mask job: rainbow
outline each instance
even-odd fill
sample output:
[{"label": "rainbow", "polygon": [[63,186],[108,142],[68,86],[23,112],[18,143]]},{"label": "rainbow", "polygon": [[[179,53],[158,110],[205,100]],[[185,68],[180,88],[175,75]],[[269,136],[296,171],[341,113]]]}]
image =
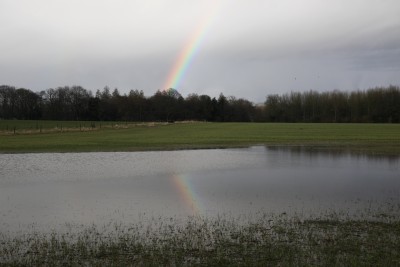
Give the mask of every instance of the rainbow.
[{"label": "rainbow", "polygon": [[172,180],[176,189],[179,191],[179,195],[181,196],[182,200],[193,215],[199,215],[201,211],[201,207],[197,197],[190,182],[188,178],[186,178],[181,175],[174,174],[172,177]]},{"label": "rainbow", "polygon": [[162,87],[165,92],[172,88],[177,89],[181,81],[188,69],[194,57],[198,51],[210,27],[215,19],[221,4],[221,1],[213,1],[213,7],[209,8],[209,11],[188,40],[179,54],[173,65],[165,82],[163,87]]},{"label": "rainbow", "polygon": [[[180,83],[188,69],[194,57],[198,51],[201,45],[204,40],[209,29],[216,17],[218,12],[221,8],[223,0],[212,0],[213,6],[208,9],[209,11],[193,33],[183,47],[173,65],[165,82],[162,91],[168,91],[171,89],[177,89]],[[181,175],[173,174],[172,180],[182,199],[182,200],[193,215],[199,215],[201,211],[201,206],[194,190],[188,178]]]}]

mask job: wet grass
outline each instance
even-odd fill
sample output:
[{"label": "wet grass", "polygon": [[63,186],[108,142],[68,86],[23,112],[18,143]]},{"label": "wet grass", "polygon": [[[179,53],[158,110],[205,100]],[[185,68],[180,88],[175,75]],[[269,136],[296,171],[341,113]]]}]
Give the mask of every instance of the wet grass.
[{"label": "wet grass", "polygon": [[254,220],[245,221],[223,217],[213,218],[192,217],[184,222],[175,219],[165,220],[153,220],[149,225],[137,224],[128,226],[114,225],[101,228],[95,226],[87,227],[75,232],[46,234],[32,233],[15,236],[0,235],[0,266],[80,266],[84,265],[95,266],[308,266],[312,265],[323,266],[400,266],[400,221],[391,219],[375,221],[369,220],[342,220],[333,216],[326,218],[304,220],[283,215],[275,216],[263,215]]},{"label": "wet grass", "polygon": [[[304,146],[320,149],[348,149],[355,152],[381,154],[400,155],[400,124],[317,124],[287,123],[201,123],[147,124],[116,122],[109,122],[101,127],[99,123],[93,125],[89,122],[67,122],[72,124],[67,126],[64,122],[48,122],[47,128],[39,129],[35,126],[42,122],[31,122],[24,127],[24,121],[17,121],[19,125],[15,133],[11,129],[5,130],[5,125],[15,121],[0,121],[0,153],[48,152],[116,151],[172,150],[177,149],[240,147],[255,145]],[[64,125],[62,129],[59,125]]]}]

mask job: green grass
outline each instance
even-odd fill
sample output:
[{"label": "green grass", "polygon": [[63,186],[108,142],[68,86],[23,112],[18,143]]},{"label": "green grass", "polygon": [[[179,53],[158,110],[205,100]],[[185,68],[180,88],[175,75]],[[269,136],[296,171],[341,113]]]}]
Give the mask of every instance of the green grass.
[{"label": "green grass", "polygon": [[[93,129],[90,122],[44,122],[42,130],[35,128],[42,122],[28,121],[0,121],[0,129],[5,129],[3,125],[10,125],[15,122],[18,126],[16,133],[7,130],[0,131],[0,153],[46,152],[72,152],[95,151],[131,151],[211,148],[238,147],[256,145],[305,146],[319,148],[341,149],[345,148],[352,151],[385,154],[400,155],[400,124],[317,124],[263,123],[186,123],[164,124],[128,124],[124,122],[104,122],[101,129],[98,121]],[[62,129],[53,125],[64,125]]]},{"label": "green grass", "polygon": [[193,217],[184,222],[172,220],[153,219],[148,225],[138,224],[123,226],[116,224],[106,229],[97,226],[87,227],[75,232],[45,234],[41,233],[26,233],[19,236],[0,235],[0,265],[5,266],[400,266],[400,224],[398,220],[389,221],[340,220],[333,216],[327,218],[303,220],[296,218],[290,218],[285,215],[271,216],[264,215],[256,219],[243,222],[236,219],[221,217],[212,219],[199,217]]}]

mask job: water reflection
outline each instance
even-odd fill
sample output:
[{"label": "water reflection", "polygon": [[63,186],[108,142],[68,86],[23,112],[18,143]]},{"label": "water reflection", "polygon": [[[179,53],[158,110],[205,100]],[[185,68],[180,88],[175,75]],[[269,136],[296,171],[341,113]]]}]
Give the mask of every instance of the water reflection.
[{"label": "water reflection", "polygon": [[266,146],[265,148],[270,151],[279,151],[285,153],[289,152],[289,154],[294,155],[309,157],[311,158],[326,157],[333,159],[344,158],[356,158],[360,160],[379,161],[384,162],[398,166],[400,161],[400,156],[396,155],[375,154],[371,153],[363,153],[355,151],[350,149],[340,148],[314,147],[303,146]]},{"label": "water reflection", "polygon": [[112,221],[130,223],[150,217],[183,217],[189,215],[214,216],[221,214],[236,216],[258,212],[293,212],[303,214],[310,214],[328,211],[344,211],[351,215],[366,211],[374,213],[379,212],[400,213],[400,181],[399,177],[400,161],[398,157],[383,157],[355,154],[348,151],[324,151],[299,147],[267,147],[259,146],[243,149],[203,150],[151,152],[91,153],[39,154],[22,154],[0,155],[0,231],[10,231],[16,229],[24,229],[33,224],[39,228],[50,229],[66,223],[75,224],[106,224]]}]

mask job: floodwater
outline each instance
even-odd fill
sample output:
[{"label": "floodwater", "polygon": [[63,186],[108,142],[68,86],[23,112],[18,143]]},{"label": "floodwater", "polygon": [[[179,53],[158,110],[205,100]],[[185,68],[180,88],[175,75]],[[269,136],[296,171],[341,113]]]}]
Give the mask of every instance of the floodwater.
[{"label": "floodwater", "polygon": [[328,212],[344,212],[351,215],[364,212],[377,213],[385,212],[400,213],[400,158],[358,155],[343,151],[330,152],[309,150],[301,147],[287,148],[257,146],[249,148],[231,149],[142,152],[94,153],[1,154],[0,155],[0,232],[24,231],[29,228],[55,230],[64,225],[106,225],[112,222],[133,223],[150,218],[186,217],[191,215],[212,216],[249,216],[256,213],[294,213],[302,215],[310,215]]}]

